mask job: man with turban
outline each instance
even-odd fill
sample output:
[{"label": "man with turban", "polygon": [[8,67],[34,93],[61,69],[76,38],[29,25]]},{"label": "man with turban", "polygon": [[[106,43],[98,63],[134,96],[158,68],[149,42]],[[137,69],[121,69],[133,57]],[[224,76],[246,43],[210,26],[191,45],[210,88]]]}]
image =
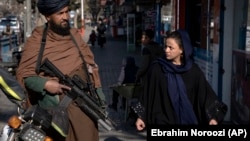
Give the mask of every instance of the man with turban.
[{"label": "man with turban", "polygon": [[[105,98],[102,92],[100,79],[98,73],[98,67],[94,60],[94,56],[89,47],[83,40],[78,32],[76,28],[70,28],[69,19],[69,0],[38,0],[37,5],[39,12],[44,15],[47,21],[45,25],[36,27],[33,31],[31,36],[26,41],[21,60],[16,75],[18,80],[27,91],[29,98],[29,103],[33,105],[37,104],[46,109],[58,106],[65,95],[64,91],[70,90],[70,87],[59,83],[58,78],[53,77],[46,75],[46,73],[39,71],[40,65],[46,57],[49,60],[65,75],[71,76],[78,75],[86,82],[89,75],[92,83],[101,100],[105,102]],[[98,126],[96,121],[91,119],[86,113],[82,111],[74,101],[71,101],[67,107],[66,106],[68,122],[63,122],[63,125],[68,125],[67,132],[60,132],[60,137],[63,136],[62,140],[71,141],[99,141],[98,130]],[[86,64],[87,68],[82,65]],[[44,45],[44,49],[40,48]],[[54,140],[58,140],[58,138]]]}]

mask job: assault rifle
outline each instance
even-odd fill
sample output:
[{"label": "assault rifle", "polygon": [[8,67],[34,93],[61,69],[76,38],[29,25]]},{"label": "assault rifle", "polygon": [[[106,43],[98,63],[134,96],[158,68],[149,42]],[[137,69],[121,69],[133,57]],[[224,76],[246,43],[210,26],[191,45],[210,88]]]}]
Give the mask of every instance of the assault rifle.
[{"label": "assault rifle", "polygon": [[74,75],[71,79],[69,76],[65,75],[51,62],[46,58],[40,67],[40,71],[45,72],[43,73],[48,74],[53,77],[57,77],[58,78],[60,83],[68,86],[71,87],[71,91],[65,91],[65,97],[70,98],[68,99],[73,100],[77,103],[81,110],[94,120],[95,120],[99,123],[105,128],[109,131],[112,130],[112,129],[109,124],[110,123],[114,124],[107,116],[106,112],[105,112],[101,106],[101,104],[97,94],[93,87],[91,87],[91,84],[88,84],[81,79],[78,75]]}]

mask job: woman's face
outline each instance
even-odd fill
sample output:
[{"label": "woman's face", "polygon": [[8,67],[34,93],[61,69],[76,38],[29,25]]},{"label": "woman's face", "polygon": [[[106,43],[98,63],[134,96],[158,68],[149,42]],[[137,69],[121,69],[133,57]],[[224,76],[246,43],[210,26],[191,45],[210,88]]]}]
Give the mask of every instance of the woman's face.
[{"label": "woman's face", "polygon": [[149,43],[150,39],[149,40],[148,36],[144,35],[142,35],[141,42],[143,45],[147,45]]},{"label": "woman's face", "polygon": [[167,38],[166,41],[165,48],[164,48],[166,56],[167,61],[168,60],[171,60],[173,64],[180,65],[181,65],[181,57],[183,53],[183,51],[180,46],[179,46],[174,38]]}]

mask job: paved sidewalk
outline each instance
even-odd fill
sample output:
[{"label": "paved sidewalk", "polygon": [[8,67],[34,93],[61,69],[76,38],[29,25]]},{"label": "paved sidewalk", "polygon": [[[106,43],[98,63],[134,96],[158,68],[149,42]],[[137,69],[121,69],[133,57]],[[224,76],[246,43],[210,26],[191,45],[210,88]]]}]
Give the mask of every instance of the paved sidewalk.
[{"label": "paved sidewalk", "polygon": [[[96,46],[91,48],[95,56],[95,62],[99,65],[100,71],[100,75],[103,87],[103,92],[105,93],[108,104],[111,104],[112,100],[112,90],[109,86],[116,83],[118,76],[120,72],[122,60],[123,58],[129,55],[134,56],[138,65],[140,62],[140,58],[139,53],[131,53],[127,52],[125,39],[121,37],[115,38],[111,37],[110,31],[107,34],[107,42],[104,48],[99,48],[96,43]],[[117,112],[111,109],[107,109],[110,117],[117,125],[116,130],[111,131],[107,132],[103,127],[99,126],[99,131],[100,141],[146,141],[146,132],[137,132],[132,121],[124,122],[124,111],[118,108]],[[5,125],[8,118],[16,112],[16,106],[8,100],[4,94],[0,90],[0,129]],[[92,28],[86,28],[84,38],[85,41],[88,41],[88,37]]]},{"label": "paved sidewalk", "polygon": [[[112,90],[109,86],[116,83],[120,72],[122,60],[125,57],[129,55],[135,57],[137,66],[140,64],[140,58],[139,51],[132,52],[128,52],[126,46],[126,40],[124,37],[120,37],[112,38],[110,31],[106,32],[107,42],[104,47],[105,48],[100,48],[96,43],[95,47],[91,47],[91,51],[92,50],[95,56],[95,62],[99,65],[101,81],[102,81],[103,91],[106,97],[108,104],[112,104]],[[133,121],[129,120],[125,123],[124,116],[124,110],[119,108],[120,101],[118,105],[118,110],[117,112],[112,109],[108,109],[109,116],[117,125],[117,130],[107,132],[101,126],[99,134],[100,136],[100,141],[142,141],[146,140],[146,132],[137,132]],[[88,42],[88,37],[92,28],[87,27],[84,34],[84,40]]]}]

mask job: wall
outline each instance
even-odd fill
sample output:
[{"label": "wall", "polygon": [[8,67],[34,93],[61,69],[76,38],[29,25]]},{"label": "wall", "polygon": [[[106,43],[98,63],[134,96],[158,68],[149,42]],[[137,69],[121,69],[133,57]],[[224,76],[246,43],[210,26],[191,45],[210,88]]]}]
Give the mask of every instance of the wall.
[{"label": "wall", "polygon": [[232,77],[231,79],[232,73],[232,55],[233,41],[235,37],[234,33],[233,32],[234,24],[235,18],[233,13],[235,8],[235,1],[233,0],[225,0],[225,5],[226,9],[224,15],[224,24],[223,29],[224,33],[223,38],[223,59],[222,64],[223,68],[225,71],[222,77],[222,96],[223,94],[222,100],[226,102],[227,105],[229,105],[229,109],[227,114],[225,120],[232,120],[230,119],[231,111],[231,88],[231,83]]}]

